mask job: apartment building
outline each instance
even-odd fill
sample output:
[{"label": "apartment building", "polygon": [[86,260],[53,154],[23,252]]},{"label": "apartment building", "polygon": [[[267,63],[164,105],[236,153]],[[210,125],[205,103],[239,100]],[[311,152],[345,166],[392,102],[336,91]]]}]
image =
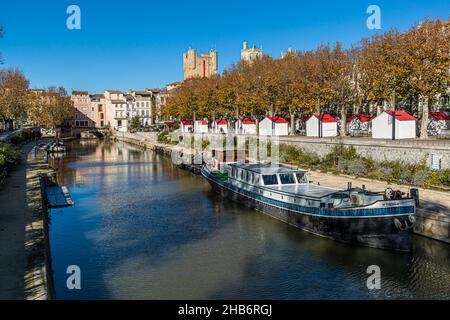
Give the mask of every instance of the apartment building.
[{"label": "apartment building", "polygon": [[125,94],[118,90],[106,90],[104,93],[105,100],[106,116],[106,125],[117,131],[126,132],[128,129],[129,101],[130,97],[127,98]]},{"label": "apartment building", "polygon": [[73,91],[71,95],[71,99],[73,110],[72,108],[72,113],[71,126],[74,128],[86,128],[95,127],[96,125],[95,121],[96,115],[94,111],[92,111],[90,97],[88,91]]},{"label": "apartment building", "polygon": [[139,121],[142,126],[147,127],[153,124],[153,111],[152,113],[153,107],[153,92],[149,90],[143,91],[130,91],[129,93],[132,98],[132,102],[131,117],[135,117],[135,116],[139,117]]}]

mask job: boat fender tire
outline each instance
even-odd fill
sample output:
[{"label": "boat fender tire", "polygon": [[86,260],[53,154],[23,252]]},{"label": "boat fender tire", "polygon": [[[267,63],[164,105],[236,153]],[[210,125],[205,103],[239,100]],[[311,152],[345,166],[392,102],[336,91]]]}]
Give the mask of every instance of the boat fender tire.
[{"label": "boat fender tire", "polygon": [[406,228],[408,229],[412,229],[414,227],[416,220],[414,216],[413,215],[409,215],[408,218],[408,219],[410,223],[409,225],[406,221]]},{"label": "boat fender tire", "polygon": [[407,230],[406,229],[406,227],[403,227],[402,223],[396,218],[394,218],[394,223],[398,230],[399,229],[401,231]]}]

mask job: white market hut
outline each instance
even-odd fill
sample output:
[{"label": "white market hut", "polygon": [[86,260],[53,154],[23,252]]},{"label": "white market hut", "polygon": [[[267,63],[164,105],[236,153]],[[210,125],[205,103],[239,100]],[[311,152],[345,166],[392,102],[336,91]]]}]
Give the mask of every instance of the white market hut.
[{"label": "white market hut", "polygon": [[347,123],[347,131],[350,135],[351,136],[363,136],[370,135],[371,131],[371,116],[367,114],[358,114],[351,117],[347,117],[346,121]]},{"label": "white market hut", "polygon": [[289,124],[287,120],[283,118],[278,116],[273,116],[275,117],[267,117],[260,121],[259,124],[259,135],[276,136],[288,135],[289,133],[289,128],[288,126]]},{"label": "white market hut", "polygon": [[189,133],[193,132],[193,127],[191,122],[187,120],[182,120],[180,124],[180,129],[182,133]]},{"label": "white market hut", "polygon": [[[401,139],[416,138],[416,118],[406,112],[402,110],[395,110],[395,139]],[[382,139],[392,139],[393,131],[392,125],[393,123],[393,112],[390,110],[383,112],[374,118],[372,120],[372,137]]]},{"label": "white market hut", "polygon": [[224,119],[218,119],[220,120],[215,120],[213,124],[213,128],[212,128],[214,133],[221,133],[225,134],[228,133],[228,121]]},{"label": "white market hut", "polygon": [[310,137],[319,137],[319,130],[320,129],[320,137],[333,137],[337,136],[337,121],[334,117],[329,114],[324,114],[320,115],[320,120],[321,126],[319,127],[319,115],[315,114],[309,118],[306,122],[306,135]]},{"label": "white market hut", "polygon": [[208,119],[202,119],[204,120],[199,120],[195,121],[194,128],[194,132],[197,133],[208,133],[209,129],[208,128]]},{"label": "white market hut", "polygon": [[237,134],[256,134],[256,122],[257,121],[246,118],[240,118],[235,124],[235,129]]},{"label": "white market hut", "polygon": [[429,117],[429,124],[427,130],[429,135],[433,136],[437,136],[440,135],[442,130],[446,130],[450,129],[450,116],[446,114],[447,113],[440,111],[442,112],[430,112]]}]

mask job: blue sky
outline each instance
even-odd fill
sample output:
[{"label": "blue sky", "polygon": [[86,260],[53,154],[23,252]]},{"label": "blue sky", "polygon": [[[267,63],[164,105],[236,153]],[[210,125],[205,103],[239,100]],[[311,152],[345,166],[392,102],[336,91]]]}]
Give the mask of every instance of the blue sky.
[{"label": "blue sky", "polygon": [[[51,85],[63,85],[68,91],[84,89],[94,92],[102,92],[107,89],[118,89],[123,90],[162,87],[166,84],[183,78],[182,53],[191,47],[203,53],[215,48],[218,52],[220,71],[238,61],[243,40],[262,47],[265,54],[278,58],[281,51],[290,47],[303,50],[315,48],[321,43],[332,43],[338,40],[348,46],[378,31],[366,29],[367,6],[376,3],[381,9],[382,32],[394,27],[403,31],[413,24],[426,18],[448,18],[450,13],[450,0],[418,1],[414,0],[380,1],[375,0],[313,1],[286,0],[282,1],[248,0],[185,1],[103,0],[38,0],[20,1],[2,0],[0,7],[0,24],[4,26],[5,35],[0,40],[0,48],[4,61],[4,67],[12,66],[20,68],[30,80],[30,87],[41,87]],[[66,9],[71,3],[81,7],[81,30],[68,30],[66,26]]]}]

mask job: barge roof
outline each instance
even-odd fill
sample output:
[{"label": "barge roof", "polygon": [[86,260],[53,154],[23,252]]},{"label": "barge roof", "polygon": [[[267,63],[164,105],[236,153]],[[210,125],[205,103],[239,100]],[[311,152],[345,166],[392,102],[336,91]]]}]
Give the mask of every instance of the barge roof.
[{"label": "barge roof", "polygon": [[342,190],[335,189],[318,185],[312,184],[299,184],[297,185],[286,185],[266,186],[267,188],[295,195],[305,196],[315,198],[320,198],[342,191]]},{"label": "barge roof", "polygon": [[234,163],[228,165],[230,166],[254,172],[261,174],[270,174],[289,173],[302,172],[306,172],[306,170],[299,169],[295,167],[286,165],[269,163]]}]

